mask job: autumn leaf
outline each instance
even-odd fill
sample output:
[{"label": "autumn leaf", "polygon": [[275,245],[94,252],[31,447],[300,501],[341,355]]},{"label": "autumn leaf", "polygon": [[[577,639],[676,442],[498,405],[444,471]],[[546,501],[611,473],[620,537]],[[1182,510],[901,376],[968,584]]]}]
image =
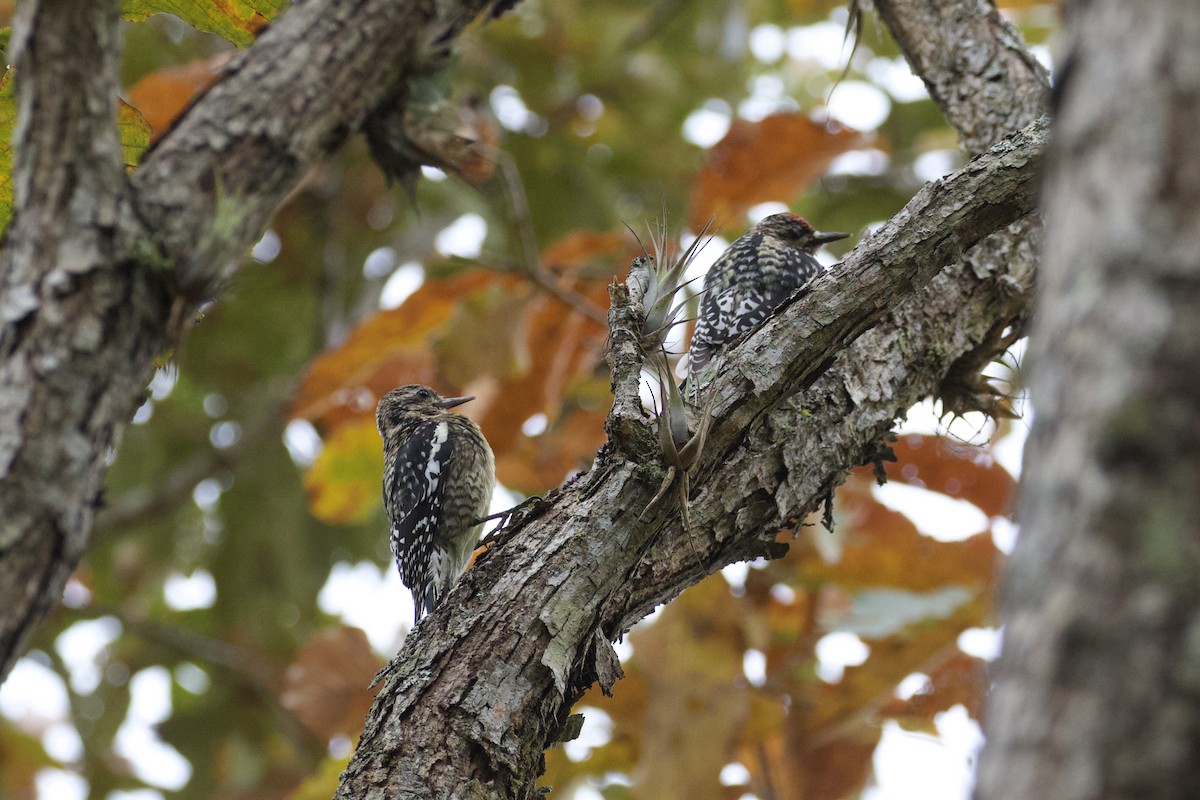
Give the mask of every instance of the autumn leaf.
[{"label": "autumn leaf", "polygon": [[12,140],[17,114],[15,91],[12,69],[7,69],[0,78],[0,230],[6,227],[13,214],[13,201],[12,168],[13,163]]},{"label": "autumn leaf", "polygon": [[250,45],[264,26],[289,4],[288,0],[122,0],[122,14],[125,19],[134,22],[142,21],[157,13],[170,13],[196,29],[217,35],[240,47]]},{"label": "autumn leaf", "polygon": [[892,698],[882,710],[883,714],[898,721],[905,729],[935,733],[934,717],[956,705],[962,705],[974,720],[982,721],[984,701],[989,683],[988,664],[983,660],[960,651],[954,653],[934,668],[925,670],[929,680],[925,686],[906,699]]},{"label": "autumn leaf", "polygon": [[[607,377],[596,378],[607,332],[604,326],[564,300],[543,292],[528,298],[519,334],[524,362],[520,371],[493,389],[488,400],[480,403],[478,420],[496,453],[498,478],[504,484],[530,493],[558,484],[569,470],[579,467],[581,460],[589,459],[604,440],[603,419],[611,403]],[[570,233],[545,248],[542,258],[551,279],[599,309],[607,308],[607,286],[612,277],[624,272],[630,260],[640,252],[627,233],[581,230]],[[524,435],[525,422],[538,413],[546,417],[545,432],[533,437]]]},{"label": "autumn leaf", "polygon": [[167,67],[147,74],[127,91],[127,101],[139,110],[153,129],[153,140],[162,135],[176,118],[188,105],[194,96],[208,87],[219,77],[220,71],[231,58],[227,53],[209,59],[195,60],[183,65]]},{"label": "autumn leaf", "polygon": [[789,203],[805,191],[822,175],[836,156],[862,146],[866,139],[857,131],[831,123],[818,123],[802,114],[784,113],[770,116],[758,122],[735,120],[726,134],[709,152],[693,187],[690,201],[689,226],[694,231],[700,230],[714,217],[717,228],[736,223],[741,215],[753,205],[769,201]]},{"label": "autumn leaf", "polygon": [[[12,141],[17,115],[14,69],[7,69],[0,78],[0,230],[6,227],[13,214],[12,157]],[[139,111],[122,101],[118,101],[117,112],[117,126],[123,161],[127,169],[135,167],[149,144],[150,138],[150,125]]]},{"label": "autumn leaf", "polygon": [[483,270],[473,270],[446,280],[428,280],[398,308],[377,313],[358,326],[341,346],[325,352],[315,359],[304,378],[292,404],[290,416],[308,419],[320,429],[328,431],[351,419],[373,414],[375,402],[388,390],[407,383],[437,384],[437,368],[432,343],[433,337],[452,318],[462,302],[471,293],[493,284],[499,278]]},{"label": "autumn leaf", "polygon": [[151,125],[140,111],[123,100],[118,100],[117,126],[124,164],[127,170],[131,170],[135,168],[151,141]]},{"label": "autumn leaf", "polygon": [[949,586],[988,586],[995,578],[1002,559],[989,533],[982,533],[961,541],[938,541],[921,534],[905,515],[882,506],[862,486],[856,487],[847,484],[838,495],[839,508],[853,527],[848,531],[838,560],[832,563],[819,559],[810,559],[804,562],[797,575],[798,582],[833,581],[848,589],[879,588],[900,589],[913,592],[926,592]]},{"label": "autumn leaf", "polygon": [[318,631],[309,638],[285,672],[280,701],[313,734],[327,740],[337,734],[354,737],[362,730],[362,722],[373,701],[374,693],[367,687],[382,664],[372,652],[364,632],[357,627],[337,626]]},{"label": "autumn leaf", "polygon": [[310,469],[304,474],[304,485],[309,497],[309,508],[314,517],[329,524],[345,524],[367,520],[380,503],[379,494],[383,473],[382,456],[382,444],[373,417],[367,417],[339,426],[327,439],[323,448]]},{"label": "autumn leaf", "polygon": [[994,461],[985,449],[942,437],[907,435],[900,438],[893,446],[897,458],[896,462],[887,464],[888,480],[938,492],[948,496],[969,501],[978,507],[989,517],[1003,516],[1011,513],[1016,482],[1010,473]]}]

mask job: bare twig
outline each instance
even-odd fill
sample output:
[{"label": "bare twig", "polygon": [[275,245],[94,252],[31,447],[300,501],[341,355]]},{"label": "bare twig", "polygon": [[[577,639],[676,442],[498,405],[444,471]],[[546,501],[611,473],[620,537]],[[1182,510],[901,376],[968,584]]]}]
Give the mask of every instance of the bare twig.
[{"label": "bare twig", "polygon": [[508,153],[502,152],[497,157],[501,179],[508,196],[511,213],[512,229],[520,245],[520,270],[536,286],[593,320],[602,324],[607,324],[607,313],[586,297],[561,285],[557,278],[543,267],[524,186],[516,163]]}]

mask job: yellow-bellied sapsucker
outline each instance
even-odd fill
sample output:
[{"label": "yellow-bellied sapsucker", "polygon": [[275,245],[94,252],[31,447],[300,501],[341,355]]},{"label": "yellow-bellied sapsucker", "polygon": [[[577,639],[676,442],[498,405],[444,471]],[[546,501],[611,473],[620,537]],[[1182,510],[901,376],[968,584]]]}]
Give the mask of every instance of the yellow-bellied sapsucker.
[{"label": "yellow-bellied sapsucker", "polygon": [[806,219],[790,213],[778,213],[764,218],[730,246],[712,266],[706,276],[699,314],[689,349],[688,395],[694,400],[715,374],[716,365],[713,360],[721,350],[760,324],[788,297],[823,272],[824,268],[813,254],[822,244],[844,238],[847,233],[815,231]]},{"label": "yellow-bellied sapsucker", "polygon": [[403,582],[413,593],[416,622],[433,609],[466,568],[478,538],[495,485],[493,453],[477,424],[448,410],[474,398],[470,397],[444,398],[426,386],[408,385],[386,393],[377,405],[377,424],[384,443],[383,501],[391,526],[390,543]]}]

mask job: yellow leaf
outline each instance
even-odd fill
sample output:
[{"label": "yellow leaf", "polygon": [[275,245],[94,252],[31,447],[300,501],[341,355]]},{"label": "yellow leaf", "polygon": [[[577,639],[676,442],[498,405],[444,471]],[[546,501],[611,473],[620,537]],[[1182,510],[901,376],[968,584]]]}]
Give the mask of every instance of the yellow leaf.
[{"label": "yellow leaf", "polygon": [[376,509],[381,508],[380,496],[383,470],[382,445],[373,416],[341,425],[329,436],[316,460],[304,477],[304,485],[309,497],[310,512],[319,520],[332,524],[346,524],[367,521]]},{"label": "yellow leaf", "polygon": [[428,280],[398,308],[376,314],[357,327],[341,346],[325,352],[312,362],[293,401],[289,416],[309,419],[321,430],[335,429],[343,422],[374,413],[374,403],[388,390],[407,383],[426,383],[444,390],[449,388],[438,384],[432,341],[452,317],[465,297],[499,279],[483,270],[474,270],[446,280]]}]

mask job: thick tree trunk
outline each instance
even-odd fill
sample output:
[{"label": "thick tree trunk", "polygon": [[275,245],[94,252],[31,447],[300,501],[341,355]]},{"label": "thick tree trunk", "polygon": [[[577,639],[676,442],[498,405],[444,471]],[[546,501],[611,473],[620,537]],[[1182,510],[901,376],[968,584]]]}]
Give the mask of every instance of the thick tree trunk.
[{"label": "thick tree trunk", "polygon": [[1046,189],[1046,255],[1030,355],[1035,418],[1023,472],[1022,532],[1011,561],[1003,608],[1006,644],[996,674],[978,793],[982,799],[1200,798],[1200,5],[1188,0],[1142,4],[1113,0],[1078,0],[1066,4],[1066,48],[1062,64],[1053,166]]},{"label": "thick tree trunk", "polygon": [[4,676],[38,620],[58,602],[65,581],[85,550],[107,457],[149,377],[152,359],[166,347],[165,327],[170,301],[161,280],[147,279],[118,263],[114,233],[125,181],[116,127],[118,14],[116,4],[79,0],[23,4],[10,56],[17,68],[21,104],[13,168],[15,214],[5,236],[0,265],[0,676]]}]

